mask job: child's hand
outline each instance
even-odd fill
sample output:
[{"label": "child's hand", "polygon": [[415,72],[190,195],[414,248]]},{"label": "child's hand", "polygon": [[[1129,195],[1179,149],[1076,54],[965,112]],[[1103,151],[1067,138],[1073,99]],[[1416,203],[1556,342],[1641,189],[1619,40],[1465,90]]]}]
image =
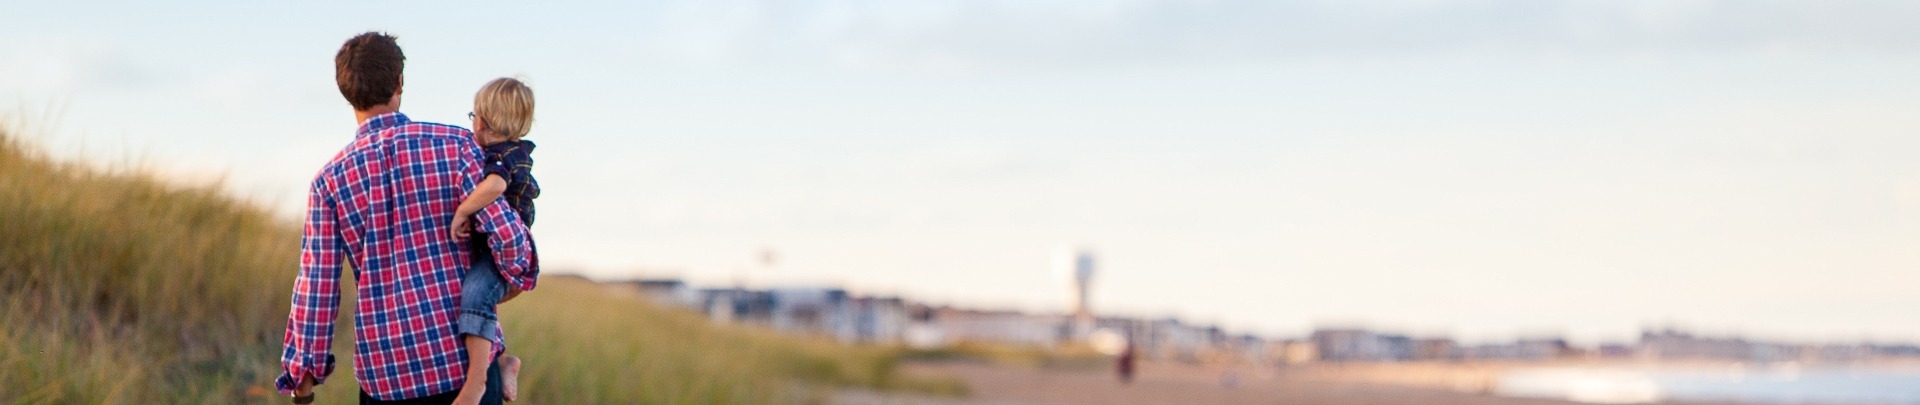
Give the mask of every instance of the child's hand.
[{"label": "child's hand", "polygon": [[469,238],[471,233],[471,229],[470,216],[464,216],[456,215],[451,225],[452,231],[452,236],[457,240],[465,240]]}]

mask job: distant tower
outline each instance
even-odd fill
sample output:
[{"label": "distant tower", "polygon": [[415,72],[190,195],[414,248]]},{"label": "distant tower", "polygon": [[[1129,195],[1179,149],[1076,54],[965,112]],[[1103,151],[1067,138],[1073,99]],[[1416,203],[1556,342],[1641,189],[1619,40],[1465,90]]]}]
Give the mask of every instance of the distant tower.
[{"label": "distant tower", "polygon": [[1069,283],[1070,289],[1069,305],[1071,306],[1073,321],[1071,338],[1075,340],[1084,340],[1094,327],[1094,319],[1090,305],[1090,288],[1095,270],[1095,259],[1091,252],[1071,245],[1062,249],[1056,261],[1057,271],[1065,277]]}]

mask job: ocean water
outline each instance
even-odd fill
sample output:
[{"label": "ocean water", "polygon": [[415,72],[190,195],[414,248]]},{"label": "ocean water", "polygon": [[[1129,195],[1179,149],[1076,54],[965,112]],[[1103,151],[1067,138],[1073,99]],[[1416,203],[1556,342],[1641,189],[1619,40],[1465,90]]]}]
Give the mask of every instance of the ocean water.
[{"label": "ocean water", "polygon": [[1719,401],[1790,404],[1811,403],[1834,404],[1920,404],[1920,368],[1881,368],[1834,366],[1806,366],[1788,363],[1762,366],[1733,365],[1721,368],[1701,367],[1563,367],[1513,370],[1500,375],[1495,393],[1502,396],[1559,399],[1602,404],[1647,403],[1668,400]]}]

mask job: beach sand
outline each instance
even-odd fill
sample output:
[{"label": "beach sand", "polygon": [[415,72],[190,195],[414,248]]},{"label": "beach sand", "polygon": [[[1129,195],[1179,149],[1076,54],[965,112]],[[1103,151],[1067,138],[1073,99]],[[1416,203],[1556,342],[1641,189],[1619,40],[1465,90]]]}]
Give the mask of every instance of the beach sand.
[{"label": "beach sand", "polygon": [[1312,371],[1280,372],[1260,372],[1256,370],[1213,368],[1175,363],[1143,363],[1133,384],[1120,384],[1108,369],[1065,370],[998,365],[976,362],[910,363],[903,368],[905,372],[919,375],[956,377],[966,381],[973,394],[963,399],[919,398],[885,395],[865,392],[844,394],[836,402],[846,404],[1011,405],[1042,404],[1072,405],[1085,404],[1272,404],[1369,405],[1404,404],[1451,405],[1486,405],[1573,404],[1572,402],[1506,398],[1447,390],[1310,378]]}]

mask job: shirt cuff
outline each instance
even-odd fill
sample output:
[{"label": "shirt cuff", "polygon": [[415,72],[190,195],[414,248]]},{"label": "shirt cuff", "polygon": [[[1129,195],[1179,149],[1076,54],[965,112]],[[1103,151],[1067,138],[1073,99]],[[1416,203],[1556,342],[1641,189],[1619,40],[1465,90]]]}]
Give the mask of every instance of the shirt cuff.
[{"label": "shirt cuff", "polygon": [[298,376],[304,374],[313,376],[316,387],[323,383],[334,370],[335,358],[332,354],[302,354],[292,356],[289,360],[283,363],[283,372],[275,381],[276,387],[281,394],[292,395],[299,382]]}]

